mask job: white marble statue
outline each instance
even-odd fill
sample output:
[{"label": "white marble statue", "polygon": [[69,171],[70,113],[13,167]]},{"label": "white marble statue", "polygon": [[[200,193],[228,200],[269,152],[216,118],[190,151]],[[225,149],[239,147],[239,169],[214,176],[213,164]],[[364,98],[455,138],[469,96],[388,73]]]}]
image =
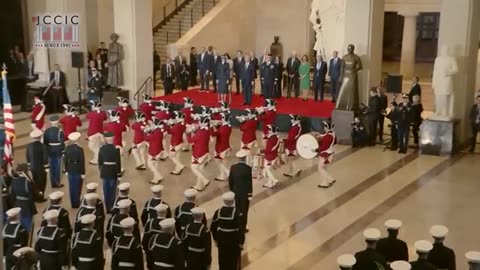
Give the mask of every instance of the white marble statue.
[{"label": "white marble statue", "polygon": [[35,84],[41,84],[48,85],[49,81],[49,55],[48,48],[44,47],[35,47],[36,41],[36,35],[37,35],[36,31],[33,31],[33,42],[30,53],[29,52],[30,57],[33,57],[34,68],[33,72],[38,75],[38,79]]},{"label": "white marble statue", "polygon": [[440,48],[439,54],[435,60],[433,73],[432,86],[435,98],[435,113],[429,118],[433,120],[450,121],[454,116],[453,112],[454,96],[454,77],[458,72],[458,66],[455,57],[451,56],[449,45],[442,45]]},{"label": "white marble statue", "polygon": [[335,50],[339,51],[344,46],[344,22],[345,0],[313,0],[311,6],[311,11],[309,19],[312,24],[312,27],[315,32],[316,40],[313,48],[316,52],[321,54],[325,57]]}]

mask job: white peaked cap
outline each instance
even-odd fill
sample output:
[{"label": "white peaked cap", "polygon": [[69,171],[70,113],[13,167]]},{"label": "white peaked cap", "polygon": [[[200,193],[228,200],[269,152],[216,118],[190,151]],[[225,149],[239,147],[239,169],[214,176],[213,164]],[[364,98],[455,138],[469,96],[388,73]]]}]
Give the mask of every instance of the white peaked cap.
[{"label": "white peaked cap", "polygon": [[154,207],[154,208],[157,212],[161,212],[168,211],[166,210],[170,207],[167,204],[161,203]]},{"label": "white peaked cap", "polygon": [[387,220],[384,224],[388,229],[398,230],[402,225],[402,221],[395,219],[389,219],[391,220]]},{"label": "white peaked cap", "polygon": [[135,222],[135,221],[132,217],[129,217],[122,219],[120,222],[121,227],[124,228],[130,228],[134,226]]},{"label": "white peaked cap", "polygon": [[16,208],[12,208],[7,211],[6,214],[9,218],[18,216],[20,214],[21,210],[21,208],[19,207],[14,207]]},{"label": "white peaked cap", "polygon": [[468,262],[473,263],[480,263],[480,252],[478,251],[470,251],[466,253],[465,256],[467,258]]},{"label": "white peaked cap", "polygon": [[240,148],[240,150],[236,152],[236,157],[239,158],[245,158],[248,154],[249,153],[248,150],[242,148],[241,150]]},{"label": "white peaked cap", "polygon": [[33,138],[37,138],[42,136],[43,134],[43,132],[39,129],[35,129],[30,132],[30,137]]},{"label": "white peaked cap", "polygon": [[430,241],[422,240],[420,240],[416,242],[415,241],[414,246],[417,252],[422,253],[427,253],[431,251],[433,247],[432,243],[428,242]]},{"label": "white peaked cap", "polygon": [[70,133],[68,136],[68,140],[75,141],[76,141],[81,137],[81,133],[79,132],[72,132],[74,133]]},{"label": "white peaked cap", "polygon": [[233,201],[235,197],[235,194],[233,192],[229,191],[230,192],[227,192],[222,195],[222,199],[225,201]]},{"label": "white peaked cap", "polygon": [[337,264],[341,267],[349,268],[355,265],[356,261],[355,257],[353,255],[349,254],[343,254],[337,258]]},{"label": "white peaked cap", "polygon": [[50,211],[46,211],[43,215],[44,219],[47,220],[51,220],[57,218],[58,218],[59,215],[59,211],[57,210],[48,210]]},{"label": "white peaked cap", "polygon": [[130,183],[126,182],[124,183],[122,183],[118,185],[118,188],[120,191],[124,191],[129,189],[130,187]]},{"label": "white peaked cap", "polygon": [[442,225],[433,225],[430,230],[430,234],[435,238],[443,238],[447,235],[449,231],[448,228]]},{"label": "white peaked cap", "polygon": [[117,204],[118,208],[123,209],[131,206],[132,202],[130,199],[123,199],[117,202]]},{"label": "white peaked cap", "polygon": [[96,216],[92,214],[85,214],[87,215],[83,215],[80,219],[82,224],[89,224],[93,223],[96,220]]},{"label": "white peaked cap", "polygon": [[98,183],[94,182],[91,182],[87,184],[86,187],[88,190],[96,190],[98,187]]},{"label": "white peaked cap", "polygon": [[160,227],[163,229],[169,228],[173,228],[175,224],[175,219],[171,218],[166,218],[168,219],[165,219],[159,222]]},{"label": "white peaked cap", "polygon": [[409,262],[403,261],[395,261],[390,264],[390,268],[393,270],[410,270],[411,268],[411,266]]},{"label": "white peaked cap", "polygon": [[200,207],[195,207],[191,209],[191,213],[194,215],[203,215],[205,213],[205,209],[204,209]]},{"label": "white peaked cap", "polygon": [[62,198],[64,194],[62,191],[56,191],[49,194],[49,199],[52,200],[57,200]]},{"label": "white peaked cap", "polygon": [[194,189],[188,189],[184,192],[184,196],[188,198],[192,198],[197,196],[198,192]]},{"label": "white peaked cap", "polygon": [[151,191],[154,193],[158,193],[162,191],[163,191],[164,188],[163,185],[154,185],[151,187]]},{"label": "white peaked cap", "polygon": [[381,232],[378,229],[374,228],[367,228],[363,233],[364,238],[367,240],[374,241],[378,240],[381,236]]},{"label": "white peaked cap", "polygon": [[100,196],[96,193],[86,193],[84,196],[85,200],[89,201],[94,199],[98,199],[99,197]]}]

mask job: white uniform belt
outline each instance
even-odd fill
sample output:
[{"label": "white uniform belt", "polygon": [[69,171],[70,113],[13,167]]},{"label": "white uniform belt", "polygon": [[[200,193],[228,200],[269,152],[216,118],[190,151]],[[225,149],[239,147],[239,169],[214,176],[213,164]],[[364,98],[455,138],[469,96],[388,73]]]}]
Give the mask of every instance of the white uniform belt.
[{"label": "white uniform belt", "polygon": [[95,258],[88,258],[84,257],[80,257],[78,258],[80,262],[91,262],[95,261]]},{"label": "white uniform belt", "polygon": [[115,165],[118,163],[114,162],[105,162],[102,164],[107,165]]},{"label": "white uniform belt", "polygon": [[31,200],[27,197],[21,196],[16,196],[15,198],[19,200]]},{"label": "white uniform belt", "polygon": [[59,146],[62,144],[60,143],[49,143],[50,146]]},{"label": "white uniform belt", "polygon": [[133,263],[129,262],[119,262],[118,266],[119,265],[121,267],[134,267],[137,266]]},{"label": "white uniform belt", "polygon": [[219,227],[218,226],[218,230],[224,232],[235,232],[238,230],[236,229],[230,229]]},{"label": "white uniform belt", "polygon": [[50,250],[42,249],[41,252],[52,254],[56,254],[60,252],[59,250]]},{"label": "white uniform belt", "polygon": [[205,248],[198,248],[190,247],[189,245],[188,250],[191,251],[201,253],[205,252]]},{"label": "white uniform belt", "polygon": [[160,262],[154,262],[154,264],[161,267],[173,268],[176,266],[171,264]]}]

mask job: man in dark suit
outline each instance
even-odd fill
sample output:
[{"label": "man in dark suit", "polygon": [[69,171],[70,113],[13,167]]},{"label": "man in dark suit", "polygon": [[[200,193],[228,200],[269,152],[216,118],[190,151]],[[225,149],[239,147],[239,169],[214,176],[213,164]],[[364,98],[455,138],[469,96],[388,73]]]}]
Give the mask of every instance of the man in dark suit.
[{"label": "man in dark suit", "polygon": [[96,54],[96,55],[100,55],[101,57],[102,62],[107,63],[108,61],[108,48],[107,50],[105,42],[100,42],[100,48],[97,49]]},{"label": "man in dark suit", "polygon": [[174,82],[175,68],[171,61],[171,60],[168,56],[166,59],[166,63],[162,65],[161,72],[161,78],[163,82],[164,87],[165,95],[173,94]]},{"label": "man in dark suit", "polygon": [[471,146],[468,150],[473,153],[475,151],[476,141],[477,135],[480,130],[480,94],[477,94],[475,101],[475,103],[472,107],[469,115],[472,132]]},{"label": "man in dark suit", "polygon": [[377,95],[379,96],[380,104],[380,113],[378,122],[379,124],[379,138],[380,142],[383,142],[384,122],[385,117],[383,113],[384,112],[385,112],[388,106],[388,98],[385,93],[385,88],[379,87],[377,89]]},{"label": "man in dark suit", "polygon": [[233,70],[235,78],[236,88],[236,93],[237,95],[240,93],[240,89],[241,71],[245,65],[245,61],[243,56],[243,52],[240,50],[238,50],[237,53],[237,57],[234,59],[233,64]]},{"label": "man in dark suit", "polygon": [[52,67],[54,71],[50,73],[50,80],[51,86],[49,90],[49,93],[51,97],[51,112],[59,112],[64,104],[68,103],[66,99],[66,82],[65,73],[61,71],[59,66],[60,65],[56,64]]},{"label": "man in dark suit", "polygon": [[196,48],[194,47],[192,47],[190,53],[190,74],[189,72],[190,78],[190,86],[192,86],[192,87],[197,85],[197,59]]},{"label": "man in dark suit", "polygon": [[156,73],[161,70],[161,60],[160,56],[156,50],[154,50],[153,55],[153,71],[154,87],[155,89],[156,83]]},{"label": "man in dark suit", "polygon": [[262,68],[261,77],[261,81],[264,87],[264,97],[268,99],[273,97],[273,90],[275,86],[275,85],[278,81],[277,73],[278,65],[271,60],[271,56],[270,54],[266,57],[266,61],[262,64],[261,70]]},{"label": "man in dark suit", "polygon": [[339,52],[335,51],[333,53],[333,57],[330,61],[328,72],[328,74],[330,78],[330,93],[332,97],[332,102],[336,102],[336,99],[338,91],[340,87],[341,71],[342,61],[343,60],[338,57],[338,53]]},{"label": "man in dark suit", "polygon": [[370,97],[368,105],[367,116],[368,126],[367,124],[368,132],[368,145],[373,146],[376,144],[377,129],[378,121],[380,114],[380,99],[377,93],[377,89],[374,87],[370,89],[369,93]]},{"label": "man in dark suit", "polygon": [[181,87],[179,86],[181,79],[181,67],[183,62],[186,62],[186,58],[183,54],[183,50],[182,49],[178,49],[178,53],[175,57],[173,61],[173,63],[175,67],[175,81],[176,83],[175,88],[177,89],[181,89]]},{"label": "man in dark suit", "polygon": [[246,159],[248,151],[242,149],[236,153],[237,158],[239,159],[238,163],[231,166],[229,176],[229,188],[235,195],[235,204],[236,208],[243,216],[243,229],[248,232],[247,225],[249,205],[251,199],[253,195],[252,186],[252,168],[246,164]]},{"label": "man in dark suit", "polygon": [[216,84],[217,78],[217,70],[218,66],[221,62],[221,57],[219,56],[218,55],[217,51],[213,51],[213,47],[209,45],[208,58],[209,62],[208,63],[208,67],[209,75],[207,78],[207,89],[208,91],[210,79],[211,81],[212,79],[213,91],[215,94],[217,91],[217,82]]},{"label": "man in dark suit", "polygon": [[200,53],[197,58],[198,62],[197,63],[197,68],[200,78],[200,91],[205,91],[203,90],[208,89],[208,81],[207,77],[209,76],[208,72],[209,72],[208,68],[209,68],[208,64],[209,62],[209,57],[203,46]]},{"label": "man in dark suit", "polygon": [[411,103],[413,103],[413,96],[417,95],[421,97],[421,87],[419,83],[419,78],[418,76],[414,76],[412,80],[412,87],[408,95],[409,101]]},{"label": "man in dark suit", "polygon": [[251,55],[246,55],[245,58],[245,62],[244,67],[241,68],[240,79],[242,83],[242,88],[244,100],[244,104],[242,105],[251,105],[256,75],[256,69],[255,64],[251,61],[250,56]]},{"label": "man in dark suit", "polygon": [[295,98],[298,98],[299,94],[299,67],[301,63],[297,56],[297,54],[294,50],[291,57],[287,59],[287,68],[286,66],[288,78],[287,85],[287,99],[291,97],[291,92],[294,88]]},{"label": "man in dark suit", "polygon": [[325,77],[327,73],[327,65],[320,54],[317,54],[316,58],[316,62],[314,68],[313,86],[314,94],[314,101],[318,101],[318,96],[320,93],[320,102],[323,102],[324,98],[324,93]]}]

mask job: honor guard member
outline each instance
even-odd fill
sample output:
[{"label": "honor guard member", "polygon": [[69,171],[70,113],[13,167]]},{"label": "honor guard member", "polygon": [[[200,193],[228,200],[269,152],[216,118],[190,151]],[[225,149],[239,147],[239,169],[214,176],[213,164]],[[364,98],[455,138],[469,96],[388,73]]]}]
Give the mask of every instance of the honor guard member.
[{"label": "honor guard member", "polygon": [[82,193],[83,182],[85,175],[85,160],[84,151],[82,147],[77,143],[81,135],[79,132],[74,132],[70,134],[68,138],[71,144],[66,147],[64,157],[65,171],[68,178],[69,186],[69,191],[71,207],[76,209],[80,207],[81,191]]},{"label": "honor guard member", "polygon": [[249,205],[250,205],[250,201],[253,195],[252,182],[252,169],[246,162],[248,151],[244,149],[241,149],[235,154],[239,161],[235,164],[231,166],[230,172],[228,177],[229,183],[229,188],[235,195],[235,206],[238,211],[243,214],[243,220],[244,222],[243,227],[246,232],[248,232],[247,226]]},{"label": "honor guard member", "polygon": [[152,126],[145,130],[145,139],[148,144],[148,156],[147,165],[153,174],[153,178],[148,182],[152,184],[157,184],[163,181],[164,177],[159,170],[158,165],[158,160],[164,160],[163,156],[165,155],[163,144],[164,135],[166,131],[163,124],[163,120],[158,119],[154,117]]},{"label": "honor guard member", "polygon": [[268,133],[265,145],[264,153],[265,165],[265,173],[267,178],[267,182],[262,186],[270,189],[277,185],[279,181],[274,174],[273,170],[277,163],[278,159],[278,148],[280,141],[277,134],[278,130],[277,126],[273,125],[267,125]]},{"label": "honor guard member", "polygon": [[[195,204],[196,197],[198,193],[195,189],[188,189],[184,192],[185,200],[183,203],[176,207],[174,212],[175,218],[175,223],[176,231],[178,236],[182,236],[185,228],[188,224],[192,222],[193,218],[192,219],[191,209],[196,207],[196,202]],[[204,218],[204,222],[206,225],[206,218]]]},{"label": "honor guard member", "polygon": [[423,106],[421,102],[420,104],[420,96],[416,95],[415,94],[412,98],[413,102],[411,106],[412,113],[411,111],[412,123],[411,122],[412,127],[412,134],[414,138],[414,143],[418,148],[419,140],[419,133],[421,123],[422,125],[423,119],[421,115],[423,111]]},{"label": "honor guard member", "polygon": [[211,263],[211,234],[207,226],[203,224],[202,220],[205,214],[205,210],[202,208],[196,207],[191,210],[193,218],[193,222],[186,226],[182,240],[185,251],[185,255],[187,264],[187,270],[205,270],[210,269]]},{"label": "honor guard member", "polygon": [[229,114],[221,112],[220,115],[221,120],[219,126],[214,126],[212,136],[216,138],[215,143],[215,159],[218,163],[219,167],[219,175],[213,180],[220,181],[225,181],[229,174],[229,170],[226,164],[226,158],[228,157],[231,150],[230,145],[230,138],[232,131],[232,127],[230,123],[231,118]]},{"label": "honor guard member", "polygon": [[26,158],[27,162],[29,166],[35,187],[36,193],[36,202],[42,202],[47,200],[44,197],[45,190],[46,186],[46,180],[47,174],[49,170],[49,161],[47,148],[45,146],[41,141],[43,133],[40,129],[35,129],[29,133],[31,138],[32,138],[32,142],[27,145]]},{"label": "honor guard member", "polygon": [[20,216],[21,208],[17,207],[8,210],[6,213],[8,220],[7,224],[4,224],[3,231],[3,242],[5,261],[7,270],[13,269],[14,265],[14,258],[13,253],[18,249],[24,246],[27,246],[29,237],[26,229],[21,225],[20,220]]},{"label": "honor guard member", "polygon": [[75,218],[74,229],[75,233],[79,232],[83,226],[81,220],[83,216],[92,214],[96,217],[95,224],[95,228],[98,234],[102,239],[103,244],[103,239],[105,234],[104,229],[105,216],[103,212],[99,211],[96,207],[96,204],[99,197],[98,193],[88,193],[83,196],[87,204],[81,206],[81,208],[79,209]]},{"label": "honor guard member", "polygon": [[[86,184],[86,190],[85,194],[93,193],[97,193],[98,183],[94,182],[89,182],[91,183]],[[97,212],[103,214],[101,215],[105,216],[105,210],[104,205],[102,200],[98,197],[96,200],[96,208]],[[85,196],[84,196],[81,203],[81,206],[83,206],[87,205],[87,202]]]},{"label": "honor guard member", "polygon": [[415,247],[418,258],[416,261],[411,262],[412,270],[436,270],[437,268],[432,264],[428,261],[428,256],[430,251],[432,250],[433,246],[429,241],[424,240],[420,240],[420,241],[415,242],[414,247]]},{"label": "honor guard member", "polygon": [[34,187],[33,183],[31,179],[28,175],[28,165],[23,163],[18,165],[13,175],[13,177],[10,191],[10,195],[14,205],[21,208],[20,216],[21,224],[26,230],[30,232],[32,228],[32,220],[34,215],[38,213],[34,201]]},{"label": "honor guard member", "polygon": [[184,136],[186,128],[184,121],[184,114],[178,111],[173,111],[173,119],[169,121],[170,126],[167,130],[170,135],[170,146],[169,157],[175,165],[174,170],[169,174],[176,175],[180,175],[185,167],[180,160],[180,152],[184,144],[183,136]]},{"label": "honor guard member", "polygon": [[249,151],[249,154],[247,158],[247,163],[249,164],[251,163],[249,159],[252,153],[252,149],[254,145],[255,145],[257,141],[256,136],[256,131],[258,123],[256,112],[252,109],[249,108],[245,110],[247,114],[244,118],[238,120],[242,120],[240,126],[240,130],[242,133],[241,141],[241,145],[240,147]]},{"label": "honor guard member", "polygon": [[395,270],[411,270],[411,264],[407,261],[395,261],[390,264],[390,269]]},{"label": "honor guard member", "polygon": [[272,99],[265,99],[264,105],[265,106],[260,108],[259,121],[263,122],[262,123],[263,136],[262,138],[265,146],[266,140],[267,142],[269,132],[268,125],[275,125],[276,118],[277,116],[276,108],[277,102]]},{"label": "honor guard member", "polygon": [[136,162],[136,170],[145,170],[145,163],[146,149],[145,132],[144,130],[147,126],[146,118],[145,114],[139,111],[135,111],[135,123],[132,124],[132,129],[134,133],[133,138],[133,143],[131,151]]},{"label": "honor guard member", "polygon": [[189,134],[188,137],[189,142],[193,145],[191,167],[192,171],[196,177],[196,184],[192,188],[198,191],[202,191],[206,189],[210,182],[205,176],[203,170],[209,157],[209,149],[210,135],[211,133],[209,127],[210,122],[209,117],[201,117],[199,127],[193,134]]},{"label": "honor guard member", "polygon": [[125,182],[118,185],[118,196],[115,201],[114,206],[112,210],[112,215],[113,215],[117,214],[119,210],[118,207],[118,202],[125,199],[129,199],[131,203],[130,207],[129,216],[130,216],[135,219],[135,220],[138,224],[138,214],[136,201],[129,197],[130,185],[131,187],[130,183],[126,182]]},{"label": "honor guard member", "polygon": [[104,270],[103,242],[102,238],[96,230],[95,227],[96,216],[92,214],[86,214],[81,217],[82,229],[73,236],[71,251],[72,249],[72,265],[78,270]]},{"label": "honor guard member", "polygon": [[152,120],[153,114],[154,116],[155,106],[152,102],[152,97],[147,94],[142,94],[143,100],[144,101],[143,103],[139,105],[139,109],[145,116],[147,122]]},{"label": "honor guard member", "polygon": [[391,263],[395,261],[408,261],[408,248],[407,244],[403,241],[397,238],[399,230],[403,223],[399,220],[392,219],[386,221],[384,225],[387,227],[388,236],[379,240],[376,245],[376,250],[386,259],[387,263]]},{"label": "honor guard member", "polygon": [[142,241],[142,245],[145,251],[149,250],[148,249],[148,245],[150,241],[151,238],[157,234],[161,233],[161,229],[160,224],[161,221],[167,219],[167,215],[169,210],[170,209],[168,205],[161,203],[154,207],[155,212],[156,210],[155,216],[147,221],[144,227],[144,233]]},{"label": "honor guard member", "polygon": [[135,221],[134,228],[133,232],[136,239],[140,239],[140,234],[138,224],[133,218],[129,216],[129,214],[132,202],[130,199],[124,199],[118,202],[119,213],[113,214],[109,220],[107,225],[106,238],[108,243],[110,247],[112,247],[113,241],[117,238],[121,236],[123,232],[122,227],[120,223],[123,219],[130,217]]},{"label": "honor guard member", "polygon": [[367,246],[365,250],[355,253],[356,263],[352,269],[355,270],[363,270],[382,269],[379,267],[383,267],[383,269],[388,269],[387,263],[384,258],[380,253],[376,251],[375,247],[377,242],[381,236],[380,230],[373,228],[368,228],[363,233]]},{"label": "honor guard member", "polygon": [[354,265],[356,264],[356,260],[354,256],[350,254],[345,254],[343,255],[342,255],[337,258],[337,264],[339,265],[339,269],[342,270],[351,270]]},{"label": "honor guard member", "polygon": [[143,254],[142,249],[140,242],[140,238],[136,236],[134,231],[135,221],[132,217],[127,217],[120,221],[120,225],[122,230],[122,234],[113,242],[112,249],[112,255],[111,270],[144,270]]},{"label": "honor guard member", "polygon": [[235,194],[232,192],[227,192],[222,195],[224,206],[215,211],[211,225],[211,230],[213,238],[218,248],[218,254],[219,270],[223,270],[240,269],[239,264],[241,252],[245,239],[245,233],[243,229],[243,214],[238,211],[234,205],[235,199],[234,200]]},{"label": "honor guard member", "polygon": [[58,226],[59,211],[53,209],[44,213],[43,217],[46,221],[47,225],[40,228],[37,234],[37,241],[35,244],[35,251],[39,254],[40,260],[40,269],[57,270],[61,270],[67,267],[68,263],[67,248],[67,237],[63,229]]},{"label": "honor guard member", "polygon": [[119,119],[120,121],[126,128],[128,130],[130,126],[129,122],[129,118],[133,116],[134,115],[134,111],[130,105],[128,99],[121,97],[117,97],[118,101],[119,99],[118,105],[115,109],[119,114]]},{"label": "honor guard member", "polygon": [[318,171],[320,175],[320,179],[321,183],[317,186],[320,188],[328,188],[332,186],[336,181],[328,172],[325,168],[327,164],[328,164],[333,160],[334,152],[334,146],[336,143],[336,136],[330,123],[326,121],[323,122],[324,133],[322,136],[322,141],[320,147],[316,151],[318,154]]},{"label": "honor guard member", "polygon": [[78,114],[75,107],[72,106],[67,104],[63,105],[65,114],[59,121],[63,128],[65,134],[65,138],[68,138],[69,134],[77,131],[78,128],[81,127],[82,123],[80,119],[77,115]]},{"label": "honor guard member", "polygon": [[[194,121],[193,120],[192,115],[194,111],[193,107],[194,103],[192,99],[185,97],[184,98],[184,107],[180,110],[182,113],[184,117],[184,123],[189,130],[189,125],[192,125]],[[188,142],[187,137],[187,133],[185,132],[183,136],[184,145],[182,150],[185,151],[189,151],[192,145]]]},{"label": "honor guard member", "polygon": [[[145,226],[148,220],[149,220],[156,217],[157,216],[157,212],[155,209],[156,206],[160,204],[164,204],[168,206],[169,205],[167,203],[163,201],[162,196],[163,191],[164,187],[161,185],[155,185],[150,188],[152,192],[153,196],[153,197],[146,201],[141,214],[141,220],[143,225]],[[169,207],[168,208],[166,217],[169,218],[171,217],[171,211]]]},{"label": "honor guard member", "polygon": [[282,175],[289,177],[293,177],[300,174],[301,170],[297,168],[297,169],[294,168],[293,163],[297,156],[296,145],[298,139],[302,133],[301,120],[300,116],[296,115],[290,114],[290,118],[291,126],[288,132],[287,138],[283,140],[287,157],[288,170]]},{"label": "honor guard member", "polygon": [[399,153],[405,153],[407,152],[410,127],[412,120],[412,108],[408,100],[408,95],[403,93],[402,98],[402,102],[398,106],[398,116],[397,129],[399,145]]},{"label": "honor guard member", "polygon": [[118,150],[113,143],[114,138],[112,133],[106,133],[105,136],[106,144],[101,146],[99,153],[99,161],[100,176],[103,182],[103,188],[105,207],[108,214],[114,206],[117,183],[121,174],[121,160],[119,148]]},{"label": "honor guard member", "polygon": [[102,144],[104,128],[104,123],[107,119],[107,113],[101,109],[102,104],[98,101],[91,101],[92,107],[91,105],[92,110],[86,114],[86,118],[89,122],[87,130],[88,142],[88,146],[90,150],[93,154],[92,160],[88,162],[93,165],[98,165],[98,154],[100,147]]},{"label": "honor guard member", "polygon": [[43,141],[47,149],[48,154],[49,158],[50,176],[51,186],[54,188],[59,188],[64,186],[60,183],[61,177],[61,163],[62,155],[64,151],[65,147],[64,139],[65,139],[63,131],[58,126],[59,121],[59,117],[57,115],[53,115],[48,118],[52,126],[46,129],[43,137]]},{"label": "honor guard member", "polygon": [[32,129],[36,129],[43,130],[44,128],[44,120],[46,109],[46,107],[42,100],[42,95],[37,93],[34,97],[34,104],[32,109],[31,118],[31,123]]},{"label": "honor guard member", "polygon": [[456,270],[456,263],[455,254],[453,250],[445,246],[444,243],[445,238],[448,233],[448,228],[444,226],[440,225],[435,225],[430,228],[430,233],[434,239],[433,248],[428,255],[428,261],[439,269],[450,270]]},{"label": "honor guard member", "polygon": [[45,217],[45,213],[51,210],[57,210],[58,214],[57,220],[58,218],[57,226],[62,229],[66,237],[66,240],[69,240],[72,234],[72,228],[69,217],[69,213],[66,209],[62,207],[62,200],[64,193],[60,191],[56,191],[49,194],[50,204],[43,212],[44,219],[42,221],[41,226],[43,227],[48,225],[48,221]]},{"label": "honor guard member", "polygon": [[152,237],[149,242],[147,252],[147,267],[151,270],[166,270],[170,269],[181,270],[185,270],[185,259],[182,242],[175,237],[175,220],[171,218],[160,221],[159,225],[161,228],[161,232]]},{"label": "honor guard member", "polygon": [[13,254],[15,262],[14,270],[15,269],[36,269],[37,265],[39,260],[38,255],[33,248],[25,246],[16,250]]},{"label": "honor guard member", "polygon": [[480,269],[480,252],[478,251],[468,251],[465,255],[468,261],[469,267],[470,270],[476,270]]}]

